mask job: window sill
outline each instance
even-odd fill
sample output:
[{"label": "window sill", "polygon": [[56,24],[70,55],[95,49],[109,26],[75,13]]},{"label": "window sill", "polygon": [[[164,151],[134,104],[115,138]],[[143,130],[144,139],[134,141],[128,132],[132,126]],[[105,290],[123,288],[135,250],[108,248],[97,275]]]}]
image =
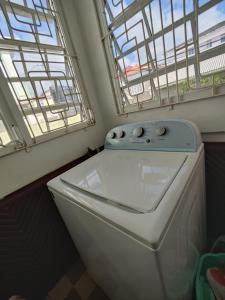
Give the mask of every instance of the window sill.
[{"label": "window sill", "polygon": [[15,145],[11,145],[1,148],[0,149],[0,158],[8,155],[16,153],[19,151],[24,150],[28,152],[32,151],[32,147],[39,144],[50,141],[54,139],[58,138],[77,131],[84,130],[91,126],[95,126],[95,121],[92,122],[88,121],[80,124],[72,125],[70,127],[57,130],[53,132],[48,133],[41,136],[36,137],[32,140],[35,142],[31,145],[26,146],[18,148],[15,147]]},{"label": "window sill", "polygon": [[132,113],[139,112],[152,109],[156,109],[168,107],[172,107],[176,105],[188,103],[193,102],[200,101],[225,95],[225,85],[219,85],[221,86],[203,88],[190,91],[189,93],[181,96],[179,100],[180,101],[176,101],[175,97],[171,97],[168,99],[163,99],[162,103],[161,104],[159,100],[151,100],[143,102],[138,105],[139,104],[133,104],[126,106],[123,110],[121,106],[119,114],[120,116]]}]

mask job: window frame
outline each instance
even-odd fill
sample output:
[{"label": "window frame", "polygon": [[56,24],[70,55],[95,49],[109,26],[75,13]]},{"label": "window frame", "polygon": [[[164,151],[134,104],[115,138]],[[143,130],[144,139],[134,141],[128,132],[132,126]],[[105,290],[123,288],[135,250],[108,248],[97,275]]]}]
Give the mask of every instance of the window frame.
[{"label": "window frame", "polygon": [[193,56],[195,54],[195,50],[194,47],[192,47],[188,49],[188,56]]},{"label": "window frame", "polygon": [[80,91],[82,96],[82,103],[85,108],[87,116],[87,120],[84,120],[76,124],[72,124],[66,127],[62,127],[52,131],[36,136],[32,137],[23,119],[22,111],[21,113],[10,89],[8,81],[4,75],[2,70],[0,68],[0,97],[2,98],[0,102],[0,114],[2,117],[4,124],[6,124],[6,129],[11,138],[12,142],[4,147],[0,146],[0,157],[16,152],[16,151],[24,149],[28,152],[35,145],[74,132],[84,129],[95,124],[95,120],[92,108],[91,107],[81,69],[77,53],[74,44],[70,38],[69,27],[65,17],[63,8],[59,0],[48,0],[57,12],[57,18],[59,19],[59,23],[57,23],[60,27],[65,45],[65,47],[70,55],[72,67],[76,77],[76,79],[79,84]]},{"label": "window frame", "polygon": [[207,41],[206,44],[206,48],[208,49],[212,48],[213,42],[211,39]]},{"label": "window frame", "polygon": [[[121,88],[119,84],[119,80],[117,80],[118,74],[116,67],[115,60],[113,54],[113,48],[111,44],[110,36],[110,32],[108,29],[104,4],[107,0],[101,0],[99,1],[95,1],[95,8],[104,51],[107,63],[108,72],[111,83],[112,89],[113,89],[114,99],[118,115],[127,115],[127,114],[145,110],[158,108],[169,107],[173,108],[176,105],[196,101],[203,101],[210,98],[214,97],[218,97],[225,94],[225,85],[220,89],[220,93],[217,94],[214,84],[214,75],[220,74],[221,72],[216,72],[212,74],[213,78],[213,86],[207,87],[202,88],[202,87],[197,88],[187,97],[183,96],[179,102],[175,102],[171,101],[170,103],[163,104],[156,100],[153,101],[149,100],[145,102],[140,105],[136,104],[132,104],[128,106],[124,109],[122,96],[121,92]],[[134,16],[140,10],[151,2],[151,0],[143,0],[140,5],[136,0],[126,8],[125,13],[128,17],[126,20],[129,20],[129,17]],[[223,1],[224,0],[216,0],[216,2],[207,2],[197,7],[197,11],[198,15]],[[222,49],[224,45],[219,45],[213,49],[210,49],[211,53],[218,51],[214,56],[219,55],[225,53]],[[195,7],[192,13],[188,15],[192,15],[192,19],[194,18],[197,0],[193,0],[193,3],[195,3]],[[197,51],[199,60],[200,52],[195,50],[197,50],[196,46],[193,42],[194,48],[194,53]],[[202,57],[206,56],[207,59],[207,54],[200,53]],[[122,12],[118,18],[122,19]],[[188,21],[188,16],[186,13],[186,17]],[[125,23],[120,22],[120,25]],[[195,26],[197,26],[195,19]],[[187,47],[187,53],[189,50]],[[192,59],[196,61],[196,58]],[[200,65],[198,67],[200,70]],[[130,11],[133,10],[133,13]],[[195,56],[195,54],[191,56]]]}]

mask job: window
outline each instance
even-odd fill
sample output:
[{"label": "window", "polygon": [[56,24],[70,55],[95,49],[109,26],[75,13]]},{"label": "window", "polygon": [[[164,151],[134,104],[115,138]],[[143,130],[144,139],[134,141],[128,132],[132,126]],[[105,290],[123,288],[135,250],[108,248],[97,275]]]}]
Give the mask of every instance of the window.
[{"label": "window", "polygon": [[[81,81],[77,59],[67,33],[63,29],[65,22],[60,14],[59,16],[54,0],[1,0],[0,6],[0,87],[5,95],[4,105],[14,117],[14,119],[11,124],[7,119],[7,115],[4,114],[6,121],[0,120],[0,148],[6,147],[13,140],[15,143],[15,137],[9,137],[12,125],[17,127],[21,134],[24,145],[27,144],[31,145],[40,141],[45,140],[70,131],[87,126],[94,122],[89,105],[86,99],[84,88]],[[6,127],[7,120],[11,125]]]},{"label": "window", "polygon": [[6,128],[5,124],[4,124],[2,119],[0,119],[0,147],[5,147],[11,142],[11,138]]},{"label": "window", "polygon": [[222,36],[221,39],[221,44],[224,43],[225,43],[225,36]]},{"label": "window", "polygon": [[192,55],[194,55],[194,48],[190,48],[189,50],[188,48],[188,52],[189,56]]},{"label": "window", "polygon": [[207,40],[206,47],[207,49],[211,48],[213,44],[211,40],[209,40],[208,42]]},{"label": "window", "polygon": [[[221,45],[220,40],[221,32],[225,32],[225,1],[204,1],[146,0],[142,1],[134,0],[99,0],[96,6],[101,28],[102,37],[109,64],[109,69],[118,105],[119,114],[156,107],[172,105],[182,102],[206,98],[206,95],[224,94],[225,64],[225,45]],[[214,90],[214,85],[218,85],[220,87]]]}]

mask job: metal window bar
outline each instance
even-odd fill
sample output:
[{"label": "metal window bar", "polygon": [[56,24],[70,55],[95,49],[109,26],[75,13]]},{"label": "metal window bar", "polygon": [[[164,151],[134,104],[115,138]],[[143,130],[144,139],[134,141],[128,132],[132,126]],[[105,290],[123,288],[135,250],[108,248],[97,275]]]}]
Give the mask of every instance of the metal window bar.
[{"label": "metal window bar", "polygon": [[[178,76],[177,59],[176,42],[175,30],[174,25],[174,15],[173,0],[170,0],[171,11],[172,25],[173,40],[174,50],[175,69],[176,83],[176,90],[177,102],[179,102],[180,98],[179,91]],[[165,55],[166,57],[166,54]]]},{"label": "metal window bar", "polygon": [[[153,41],[153,46],[155,61],[155,65],[156,73],[157,83],[158,87],[160,86],[158,70],[158,64],[156,56],[157,55],[155,39],[151,40]],[[154,36],[154,30],[153,23],[152,10],[150,4],[148,7],[149,11],[150,23],[151,32],[150,36]],[[162,104],[162,100],[160,88],[158,88],[158,92],[160,102],[160,106]],[[149,26],[148,27],[149,29]]]},{"label": "metal window bar", "polygon": [[0,115],[0,149],[7,146],[7,145],[13,141],[13,139],[11,135],[9,129],[8,131],[7,125],[4,121],[4,120],[1,114]]},{"label": "metal window bar", "polygon": [[161,0],[159,0],[160,17],[160,22],[162,33],[163,52],[165,68],[164,69],[166,77],[166,83],[167,95],[167,99],[170,99],[170,95],[169,84],[168,78],[167,63],[166,51],[165,42],[165,36],[163,20],[162,9],[162,5]]},{"label": "metal window bar", "polygon": [[[115,92],[120,109],[119,113],[126,113],[141,109],[175,104],[180,102],[201,99],[201,94],[196,91],[212,87],[212,95],[224,94],[223,89],[214,89],[215,85],[224,85],[225,73],[225,45],[220,41],[225,32],[225,12],[223,20],[219,20],[205,31],[200,28],[199,21],[205,13],[209,13],[212,8],[219,9],[219,5],[224,6],[225,0],[212,0],[200,5],[198,0],[188,1],[184,0],[180,2],[180,16],[175,15],[175,4],[173,0],[156,0],[128,1],[102,0],[97,1],[96,5],[102,31],[102,37],[109,63],[110,71],[114,79]],[[217,68],[206,69],[205,65],[216,59]],[[210,33],[211,47],[207,47],[207,42],[203,38]],[[179,45],[178,30],[182,31],[182,41]],[[171,35],[171,49],[168,50],[168,35]],[[171,21],[164,22],[166,13],[171,16]],[[136,54],[138,58],[132,61],[128,59]],[[153,16],[154,12],[158,15],[158,20]],[[189,52],[193,48],[193,53]],[[146,91],[151,90],[150,94]],[[156,9],[158,4],[158,12]]]},{"label": "metal window bar", "polygon": [[[187,80],[187,89],[190,89],[190,83],[189,74],[189,70],[188,53],[188,43],[189,42],[185,43],[185,50],[186,64]],[[184,31],[184,35],[185,41],[188,41],[187,29],[186,14],[186,0],[183,0],[183,15]]]},{"label": "metal window bar", "polygon": [[[20,139],[15,127],[13,126],[9,126],[8,122],[5,119],[2,113],[0,111],[0,146],[1,154],[8,154],[9,147],[12,150],[17,150],[23,148],[24,148],[24,144],[22,140]],[[4,152],[2,151],[3,149],[4,151]]]},{"label": "metal window bar", "polygon": [[57,11],[53,0],[25,1],[19,4],[11,0],[0,0],[0,13],[3,17],[0,21],[0,67],[7,80],[15,101],[33,140],[35,142],[39,136],[64,128],[84,122],[90,124],[95,121],[90,116],[89,106],[83,98],[80,85],[74,69],[73,60],[75,56],[68,51]]}]

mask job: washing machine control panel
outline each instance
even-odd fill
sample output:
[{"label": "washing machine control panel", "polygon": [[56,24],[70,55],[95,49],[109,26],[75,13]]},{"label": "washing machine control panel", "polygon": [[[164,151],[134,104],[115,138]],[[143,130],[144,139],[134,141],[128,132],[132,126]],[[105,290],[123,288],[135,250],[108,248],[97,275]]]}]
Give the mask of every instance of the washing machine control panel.
[{"label": "washing machine control panel", "polygon": [[143,136],[144,132],[144,128],[142,127],[135,127],[132,132],[133,136],[138,138],[139,137]]},{"label": "washing machine control panel", "polygon": [[110,130],[106,136],[105,144],[105,148],[118,150],[124,149],[129,150],[168,151],[183,151],[196,152],[201,143],[201,136],[196,126],[192,123],[188,121],[184,120],[160,120],[158,121],[127,124],[116,127]]}]

